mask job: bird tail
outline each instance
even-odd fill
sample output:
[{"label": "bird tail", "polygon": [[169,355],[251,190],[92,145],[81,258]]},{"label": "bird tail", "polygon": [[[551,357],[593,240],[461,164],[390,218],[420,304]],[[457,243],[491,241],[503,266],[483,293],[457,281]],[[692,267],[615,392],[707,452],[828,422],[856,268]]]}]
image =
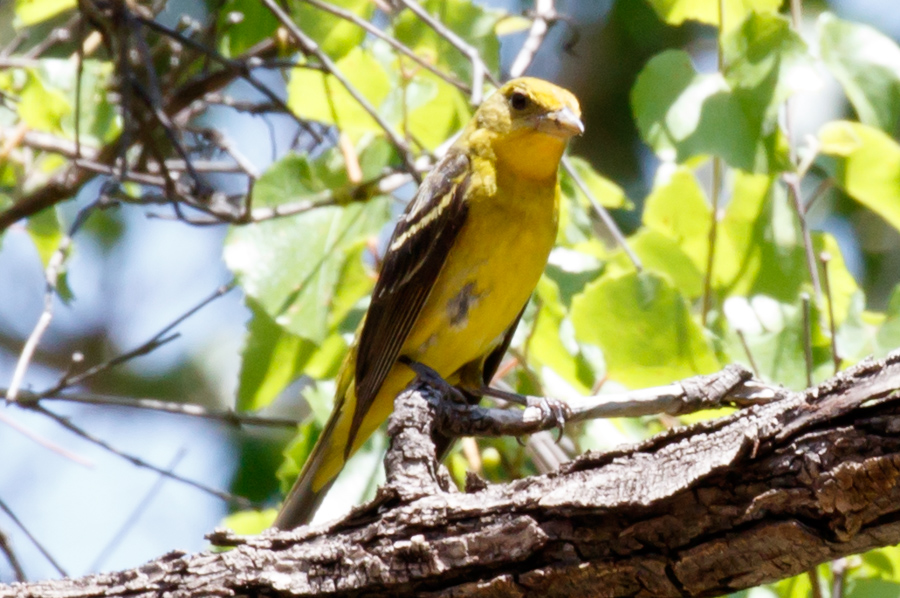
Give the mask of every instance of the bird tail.
[{"label": "bird tail", "polygon": [[[334,408],[323,430],[319,436],[298,477],[287,496],[273,524],[274,528],[286,530],[295,528],[309,523],[340,472],[347,456],[346,443],[345,433],[336,434],[337,429],[341,427],[341,420],[345,418],[345,407],[351,411],[355,406],[352,394],[355,390],[355,345],[347,355],[338,375]],[[351,405],[346,403],[351,398]]]},{"label": "bird tail", "polygon": [[337,476],[332,478],[320,487],[316,488],[313,482],[331,446],[333,432],[339,411],[335,410],[332,414],[325,428],[319,437],[310,455],[305,462],[299,475],[286,498],[273,524],[274,528],[285,530],[292,529],[309,523]]}]

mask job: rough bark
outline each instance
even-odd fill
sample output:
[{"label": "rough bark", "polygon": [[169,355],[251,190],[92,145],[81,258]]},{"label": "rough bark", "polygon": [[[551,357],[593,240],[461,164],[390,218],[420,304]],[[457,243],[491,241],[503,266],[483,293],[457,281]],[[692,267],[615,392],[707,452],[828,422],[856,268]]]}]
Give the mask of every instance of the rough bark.
[{"label": "rough bark", "polygon": [[391,483],[374,503],[331,525],[244,538],[217,531],[212,540],[235,548],[221,553],[169,554],[136,569],[75,579],[0,587],[0,597],[99,596],[426,596],[457,597],[480,596],[715,596],[797,574],[820,562],[900,541],[900,359],[900,352],[881,362],[867,362],[815,388],[711,422],[670,431],[640,445],[604,454],[588,453],[557,472],[466,493],[451,491],[434,460],[429,438],[436,404],[425,387],[401,395],[396,406],[406,421],[392,421],[397,436],[390,454]]}]

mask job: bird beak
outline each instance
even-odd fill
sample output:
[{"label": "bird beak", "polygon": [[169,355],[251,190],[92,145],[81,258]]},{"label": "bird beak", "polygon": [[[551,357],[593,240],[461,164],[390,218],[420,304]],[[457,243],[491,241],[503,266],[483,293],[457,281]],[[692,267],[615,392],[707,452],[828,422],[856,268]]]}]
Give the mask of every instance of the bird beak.
[{"label": "bird beak", "polygon": [[544,133],[565,139],[567,139],[575,135],[581,135],[584,131],[584,126],[580,119],[572,109],[566,106],[558,110],[540,116],[537,125],[537,130]]}]

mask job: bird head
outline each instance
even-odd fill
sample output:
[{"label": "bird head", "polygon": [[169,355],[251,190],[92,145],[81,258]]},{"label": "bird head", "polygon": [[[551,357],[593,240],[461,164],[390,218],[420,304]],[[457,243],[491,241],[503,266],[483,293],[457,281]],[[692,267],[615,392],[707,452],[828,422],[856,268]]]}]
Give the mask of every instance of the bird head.
[{"label": "bird head", "polygon": [[483,102],[473,118],[468,135],[473,145],[485,144],[489,146],[499,162],[511,168],[519,174],[528,178],[544,178],[548,176],[555,176],[562,153],[568,140],[573,136],[584,133],[579,104],[573,93],[544,80],[525,77],[509,81]]}]

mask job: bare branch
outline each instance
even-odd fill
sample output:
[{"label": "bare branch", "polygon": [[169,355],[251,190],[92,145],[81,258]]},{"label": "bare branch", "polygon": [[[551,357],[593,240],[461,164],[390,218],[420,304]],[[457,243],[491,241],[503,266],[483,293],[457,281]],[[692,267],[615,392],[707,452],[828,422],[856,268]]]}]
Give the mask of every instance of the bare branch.
[{"label": "bare branch", "polygon": [[30,531],[7,505],[1,498],[0,501],[0,508],[26,536],[57,572],[64,577],[69,576],[66,572],[43,545]]},{"label": "bare branch", "polygon": [[439,69],[393,37],[386,34],[381,30],[352,12],[331,4],[317,0],[302,0],[317,8],[346,20],[356,25],[385,42],[397,51],[406,56],[433,74],[467,94],[472,94],[471,88],[454,76]]},{"label": "bare branch", "polygon": [[402,158],[410,174],[416,178],[420,178],[415,167],[415,161],[406,142],[400,137],[365,97],[355,88],[327,54],[321,50],[316,42],[308,36],[297,26],[286,12],[279,6],[275,0],[261,0],[264,4],[293,37],[304,53],[315,56],[328,71],[347,91],[360,106],[379,126],[383,130]]},{"label": "bare branch", "polygon": [[624,251],[634,266],[637,271],[641,271],[643,267],[639,257],[633,251],[628,244],[623,234],[608,212],[599,202],[575,169],[568,157],[564,155],[562,159],[562,165],[566,172],[576,184],[579,189],[588,199],[594,210],[616,242]]},{"label": "bare branch", "polygon": [[563,598],[604,596],[715,597],[804,572],[820,563],[900,541],[900,495],[897,426],[900,398],[895,391],[900,370],[900,352],[883,361],[863,363],[816,388],[715,420],[662,433],[637,446],[584,455],[555,472],[505,484],[473,483],[469,492],[458,492],[437,463],[431,434],[435,423],[430,387],[416,384],[398,397],[390,424],[395,433],[388,455],[389,483],[373,502],[330,524],[244,537],[222,529],[208,537],[213,543],[233,550],[195,554],[170,553],[136,569],[69,580],[0,587],[1,597],[171,595],[193,598],[215,595],[268,596],[470,596]]},{"label": "bare branch", "polygon": [[551,24],[557,17],[553,0],[535,0],[532,25],[526,38],[510,69],[510,78],[516,78],[522,76],[531,64],[538,50],[542,44]]},{"label": "bare branch", "polygon": [[69,419],[47,409],[39,404],[29,404],[28,408],[48,417],[64,428],[92,444],[96,445],[104,450],[125,460],[137,467],[153,471],[165,477],[195,488],[205,493],[220,499],[233,506],[244,509],[257,507],[255,503],[243,497],[219,490],[202,483],[171,472],[164,468],[151,464],[141,458],[119,450],[104,440],[73,424]]},{"label": "bare branch", "polygon": [[71,246],[72,238],[85,221],[90,213],[100,205],[99,201],[91,204],[80,211],[76,217],[67,235],[61,239],[59,246],[51,257],[45,270],[44,308],[34,328],[26,341],[18,360],[8,389],[5,396],[8,402],[16,402],[19,391],[30,363],[41,339],[52,321],[58,278]]},{"label": "bare branch", "polygon": [[294,428],[303,421],[289,418],[276,418],[260,416],[248,413],[242,413],[229,409],[215,409],[192,403],[181,403],[148,398],[123,397],[81,392],[63,392],[51,394],[20,391],[19,395],[21,404],[39,401],[56,401],[95,405],[103,405],[156,411],[221,422],[234,427],[252,426],[282,428]]},{"label": "bare branch", "polygon": [[484,80],[486,79],[496,86],[500,85],[487,67],[478,51],[438,20],[433,17],[414,0],[399,0],[400,3],[408,8],[425,23],[463,54],[468,59],[472,66],[471,103],[476,106],[480,104],[483,98]]}]

